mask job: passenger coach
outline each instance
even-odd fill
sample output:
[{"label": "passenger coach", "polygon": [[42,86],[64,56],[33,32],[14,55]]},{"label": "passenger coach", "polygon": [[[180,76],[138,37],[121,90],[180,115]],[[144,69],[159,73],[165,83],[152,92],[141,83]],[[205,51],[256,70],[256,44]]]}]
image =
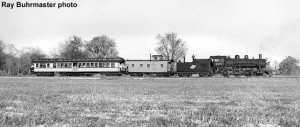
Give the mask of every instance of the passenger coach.
[{"label": "passenger coach", "polygon": [[71,75],[91,75],[95,74],[108,75],[121,75],[125,69],[124,65],[125,61],[123,58],[119,57],[117,58],[95,58],[75,59],[42,59],[32,60],[32,66],[31,68],[32,72],[38,76],[45,76],[64,75],[68,76]]}]

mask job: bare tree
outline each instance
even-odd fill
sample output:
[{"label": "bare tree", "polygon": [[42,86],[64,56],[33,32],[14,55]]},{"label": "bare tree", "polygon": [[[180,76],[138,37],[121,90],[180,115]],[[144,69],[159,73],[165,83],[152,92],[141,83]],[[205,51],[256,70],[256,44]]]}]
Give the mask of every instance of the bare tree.
[{"label": "bare tree", "polygon": [[2,71],[4,67],[5,62],[5,58],[4,47],[5,45],[3,41],[1,39],[0,41],[0,71]]},{"label": "bare tree", "polygon": [[30,74],[30,67],[32,63],[30,62],[33,60],[37,59],[46,58],[46,56],[42,51],[41,49],[37,47],[35,48],[29,47],[25,47],[27,48],[22,48],[20,56],[20,73],[24,74],[22,75],[26,75]]},{"label": "bare tree", "polygon": [[299,65],[298,67],[299,60],[293,57],[289,56],[286,58],[281,62],[280,62],[279,66],[279,70],[282,74],[287,75],[298,75],[299,71]]},{"label": "bare tree", "polygon": [[64,42],[60,43],[59,47],[60,49],[60,57],[63,58],[75,59],[78,58],[84,58],[88,57],[88,55],[85,51],[83,42],[81,38],[77,36],[70,36],[72,37],[68,37],[70,38]]},{"label": "bare tree", "polygon": [[279,64],[275,59],[273,63],[275,74],[279,74],[278,73]]},{"label": "bare tree", "polygon": [[19,52],[17,48],[12,44],[5,44],[5,46],[4,51],[6,55],[5,56],[5,62],[4,67],[8,75],[9,76],[13,75],[17,75],[19,72],[19,67],[20,63],[18,58]]},{"label": "bare tree", "polygon": [[51,58],[59,58],[60,56],[58,50],[55,48],[54,48],[50,50],[48,57]]},{"label": "bare tree", "polygon": [[169,60],[173,60],[176,61],[184,57],[187,51],[187,49],[186,42],[185,42],[180,38],[178,38],[176,33],[172,32],[168,33],[164,33],[166,34],[164,36],[160,34],[157,35],[156,38],[158,41],[156,51],[157,53],[163,55],[165,59]]},{"label": "bare tree", "polygon": [[114,40],[114,39],[107,37],[109,36],[103,35],[95,37],[90,41],[86,43],[87,50],[91,55],[91,56],[96,58],[111,57],[116,57],[118,56],[118,52],[116,48],[116,44]]}]

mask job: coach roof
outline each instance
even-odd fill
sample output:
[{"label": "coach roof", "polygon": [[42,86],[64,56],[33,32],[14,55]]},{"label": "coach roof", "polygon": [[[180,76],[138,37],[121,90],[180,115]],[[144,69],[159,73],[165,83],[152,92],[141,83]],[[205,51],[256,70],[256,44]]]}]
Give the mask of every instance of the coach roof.
[{"label": "coach roof", "polygon": [[68,59],[56,58],[44,59],[40,59],[32,60],[32,62],[121,62],[119,63],[124,62],[126,61],[124,59],[120,57],[115,57],[117,58],[89,58],[73,59]]}]

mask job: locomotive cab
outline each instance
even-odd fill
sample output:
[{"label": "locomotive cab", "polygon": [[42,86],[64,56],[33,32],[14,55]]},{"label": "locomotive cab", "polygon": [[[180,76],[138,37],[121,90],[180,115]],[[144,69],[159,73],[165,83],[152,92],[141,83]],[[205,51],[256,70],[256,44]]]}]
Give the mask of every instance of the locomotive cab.
[{"label": "locomotive cab", "polygon": [[219,67],[223,67],[224,66],[224,62],[226,58],[226,56],[210,56],[210,58],[212,61],[214,65],[214,66]]},{"label": "locomotive cab", "polygon": [[224,63],[227,57],[225,56],[210,56],[211,61],[212,59],[213,66],[213,70],[215,74],[220,74],[221,73],[223,69],[225,64]]}]

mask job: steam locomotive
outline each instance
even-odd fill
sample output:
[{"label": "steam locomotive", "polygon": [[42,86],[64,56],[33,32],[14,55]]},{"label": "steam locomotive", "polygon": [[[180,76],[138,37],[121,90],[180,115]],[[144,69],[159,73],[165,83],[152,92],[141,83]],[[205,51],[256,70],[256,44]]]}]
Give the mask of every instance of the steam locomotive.
[{"label": "steam locomotive", "polygon": [[212,76],[219,75],[227,77],[232,76],[271,76],[271,73],[266,69],[267,61],[266,59],[262,59],[262,55],[260,53],[258,59],[249,59],[246,54],[244,58],[240,58],[237,54],[234,59],[226,56],[211,56],[207,59],[195,59],[194,55],[191,57],[193,58],[191,62],[185,62],[185,59],[183,62],[170,60],[164,60],[162,55],[150,55],[150,60],[125,60],[121,57],[113,58],[97,58],[75,59],[44,59],[32,60],[32,65],[31,70],[35,75],[40,76],[51,76],[60,75],[67,76],[80,75],[78,76],[84,75],[88,76],[97,74],[111,76],[111,75],[118,76],[122,75],[139,76],[172,76],[187,77],[195,75],[202,77],[208,77]]},{"label": "steam locomotive", "polygon": [[219,74],[227,77],[231,75],[236,76],[262,76],[266,75],[270,76],[271,75],[270,71],[266,70],[267,61],[266,59],[262,59],[262,54],[259,54],[259,58],[257,59],[251,58],[253,59],[249,59],[248,55],[245,55],[243,59],[241,59],[239,55],[236,55],[235,58],[232,58],[224,56],[210,56],[210,58],[212,61],[213,62],[214,74]]}]

